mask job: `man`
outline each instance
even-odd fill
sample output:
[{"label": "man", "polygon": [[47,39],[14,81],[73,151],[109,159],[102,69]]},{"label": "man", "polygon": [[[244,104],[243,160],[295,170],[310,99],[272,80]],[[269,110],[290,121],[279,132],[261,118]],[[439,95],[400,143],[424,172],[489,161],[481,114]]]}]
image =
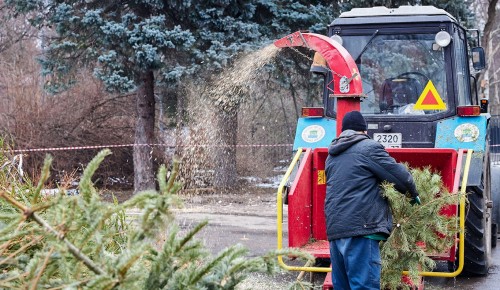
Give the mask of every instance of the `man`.
[{"label": "man", "polygon": [[387,239],[392,229],[392,215],[387,201],[381,194],[380,183],[384,181],[394,183],[396,189],[402,193],[409,193],[412,197],[412,204],[420,202],[412,176],[402,164],[398,164],[387,152],[381,144],[371,139],[367,134],[367,123],[359,111],[352,111],[347,113],[342,121],[342,132],[339,137],[333,140],[329,148],[329,155],[326,160],[326,171],[327,183],[325,209],[328,241],[329,239],[332,267],[332,279],[335,290],[358,289],[380,289],[380,275],[381,267],[379,241]]}]

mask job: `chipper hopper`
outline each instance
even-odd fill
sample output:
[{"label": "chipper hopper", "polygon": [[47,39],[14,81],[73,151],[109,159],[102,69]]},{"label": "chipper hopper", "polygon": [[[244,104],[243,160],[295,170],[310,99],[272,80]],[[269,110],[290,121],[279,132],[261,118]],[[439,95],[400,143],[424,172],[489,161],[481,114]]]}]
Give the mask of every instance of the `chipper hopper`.
[{"label": "chipper hopper", "polygon": [[[368,135],[385,146],[390,155],[398,161],[418,168],[429,167],[442,176],[444,184],[450,192],[468,193],[471,210],[466,213],[465,198],[458,199],[455,206],[441,210],[441,214],[460,216],[460,226],[456,244],[445,253],[434,254],[433,259],[449,261],[450,272],[421,272],[421,276],[455,277],[464,271],[476,274],[487,274],[490,257],[491,241],[496,239],[496,221],[491,221],[492,194],[498,194],[498,189],[491,187],[487,131],[489,116],[486,112],[487,101],[473,97],[470,82],[465,31],[452,16],[444,11],[430,6],[416,7],[403,6],[396,9],[381,7],[357,9],[344,13],[329,26],[329,37],[312,33],[296,32],[276,41],[275,45],[280,48],[301,46],[316,51],[312,71],[319,72],[324,77],[323,106],[302,109],[303,115],[298,122],[294,145],[295,155],[277,193],[277,231],[278,249],[283,247],[283,227],[288,227],[288,247],[299,248],[327,261],[330,255],[326,233],[324,206],[326,191],[325,162],[330,141],[341,132],[341,120],[346,113],[353,110],[361,110],[368,124]],[[330,267],[304,266],[290,266],[280,256],[279,261],[284,269],[311,272],[331,272]],[[471,49],[475,57],[474,68],[480,68],[485,54],[479,46]],[[329,273],[322,289],[332,288]],[[283,209],[288,209],[287,225],[283,217]]]}]

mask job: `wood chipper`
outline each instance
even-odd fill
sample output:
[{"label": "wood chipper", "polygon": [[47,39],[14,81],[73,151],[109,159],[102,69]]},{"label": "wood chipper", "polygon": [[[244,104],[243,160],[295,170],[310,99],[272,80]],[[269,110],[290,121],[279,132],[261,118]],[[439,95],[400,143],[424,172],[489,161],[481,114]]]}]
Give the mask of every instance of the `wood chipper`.
[{"label": "wood chipper", "polygon": [[[406,162],[412,167],[430,167],[441,174],[448,191],[468,193],[468,205],[463,198],[446,213],[459,216],[462,230],[457,235],[457,244],[447,252],[432,258],[449,262],[449,272],[423,272],[422,276],[454,277],[465,271],[472,274],[487,275],[492,244],[496,245],[498,220],[493,220],[494,200],[498,199],[500,188],[491,188],[491,177],[488,138],[488,126],[487,99],[479,99],[476,79],[473,73],[485,67],[484,51],[479,45],[478,30],[476,47],[469,47],[466,30],[446,11],[430,6],[402,6],[393,10],[384,7],[358,8],[341,14],[328,28],[328,36],[302,32],[296,32],[276,41],[276,47],[306,47],[316,52],[311,70],[324,77],[323,106],[302,108],[302,116],[298,121],[294,144],[295,156],[280,186],[277,196],[278,217],[277,222],[278,248],[283,247],[283,227],[288,225],[288,247],[303,249],[319,259],[329,260],[329,251],[325,225],[324,202],[326,192],[325,163],[330,142],[341,132],[341,119],[350,110],[360,110],[368,123],[368,135],[385,146],[390,155],[400,162]],[[280,257],[280,264],[288,270],[318,272],[330,272],[330,267],[289,266]],[[323,289],[331,289],[331,283],[327,274]],[[288,208],[288,223],[283,224],[283,211]],[[474,68],[469,68],[470,59]]]}]

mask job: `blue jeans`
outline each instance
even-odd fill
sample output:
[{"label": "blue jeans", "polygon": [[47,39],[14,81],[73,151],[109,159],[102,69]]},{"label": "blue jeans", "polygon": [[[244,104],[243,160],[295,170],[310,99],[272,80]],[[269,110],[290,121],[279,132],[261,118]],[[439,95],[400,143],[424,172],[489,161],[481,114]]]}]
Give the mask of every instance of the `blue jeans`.
[{"label": "blue jeans", "polygon": [[379,245],[379,241],[362,237],[353,237],[349,238],[338,239],[330,241],[330,249],[332,268],[332,280],[335,290],[364,289],[380,289],[380,283],[381,263]]}]

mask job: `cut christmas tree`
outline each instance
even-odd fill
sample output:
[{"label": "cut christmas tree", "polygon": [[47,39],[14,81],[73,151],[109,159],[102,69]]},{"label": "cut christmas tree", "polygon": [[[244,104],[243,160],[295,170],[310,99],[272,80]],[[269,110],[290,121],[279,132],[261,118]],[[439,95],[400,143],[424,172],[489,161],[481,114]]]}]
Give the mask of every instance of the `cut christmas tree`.
[{"label": "cut christmas tree", "polygon": [[[418,169],[414,168],[410,170],[415,182],[421,201],[422,205],[410,205],[410,198],[398,192],[391,183],[383,183],[383,195],[388,199],[393,216],[393,230],[388,240],[381,244],[381,256],[382,262],[381,289],[410,289],[412,284],[417,286],[420,282],[419,271],[432,271],[437,263],[428,256],[448,252],[454,244],[458,228],[458,215],[446,215],[443,210],[459,203],[460,195],[456,193],[450,193],[443,184],[442,177],[437,173],[428,168]],[[402,279],[402,273],[405,269],[409,272],[408,279]]]},{"label": "cut christmas tree", "polygon": [[[46,160],[38,185],[32,183],[27,179],[19,178],[12,156],[5,156],[10,150],[2,150],[2,140],[0,141],[0,289],[177,289],[233,289],[252,272],[273,272],[277,270],[276,255],[293,255],[302,257],[298,251],[286,250],[272,252],[260,257],[249,257],[246,249],[238,245],[227,248],[213,257],[194,236],[205,226],[205,221],[182,235],[173,215],[172,208],[180,202],[175,194],[180,186],[175,180],[178,164],[173,165],[168,179],[166,167],[161,166],[157,178],[160,190],[141,192],[121,204],[103,201],[91,178],[101,162],[111,151],[105,150],[98,154],[85,170],[79,184],[79,194],[72,196],[66,194],[63,188],[54,196],[43,196],[42,190],[49,176],[51,157]],[[126,215],[129,210],[133,210],[140,215]]]}]

